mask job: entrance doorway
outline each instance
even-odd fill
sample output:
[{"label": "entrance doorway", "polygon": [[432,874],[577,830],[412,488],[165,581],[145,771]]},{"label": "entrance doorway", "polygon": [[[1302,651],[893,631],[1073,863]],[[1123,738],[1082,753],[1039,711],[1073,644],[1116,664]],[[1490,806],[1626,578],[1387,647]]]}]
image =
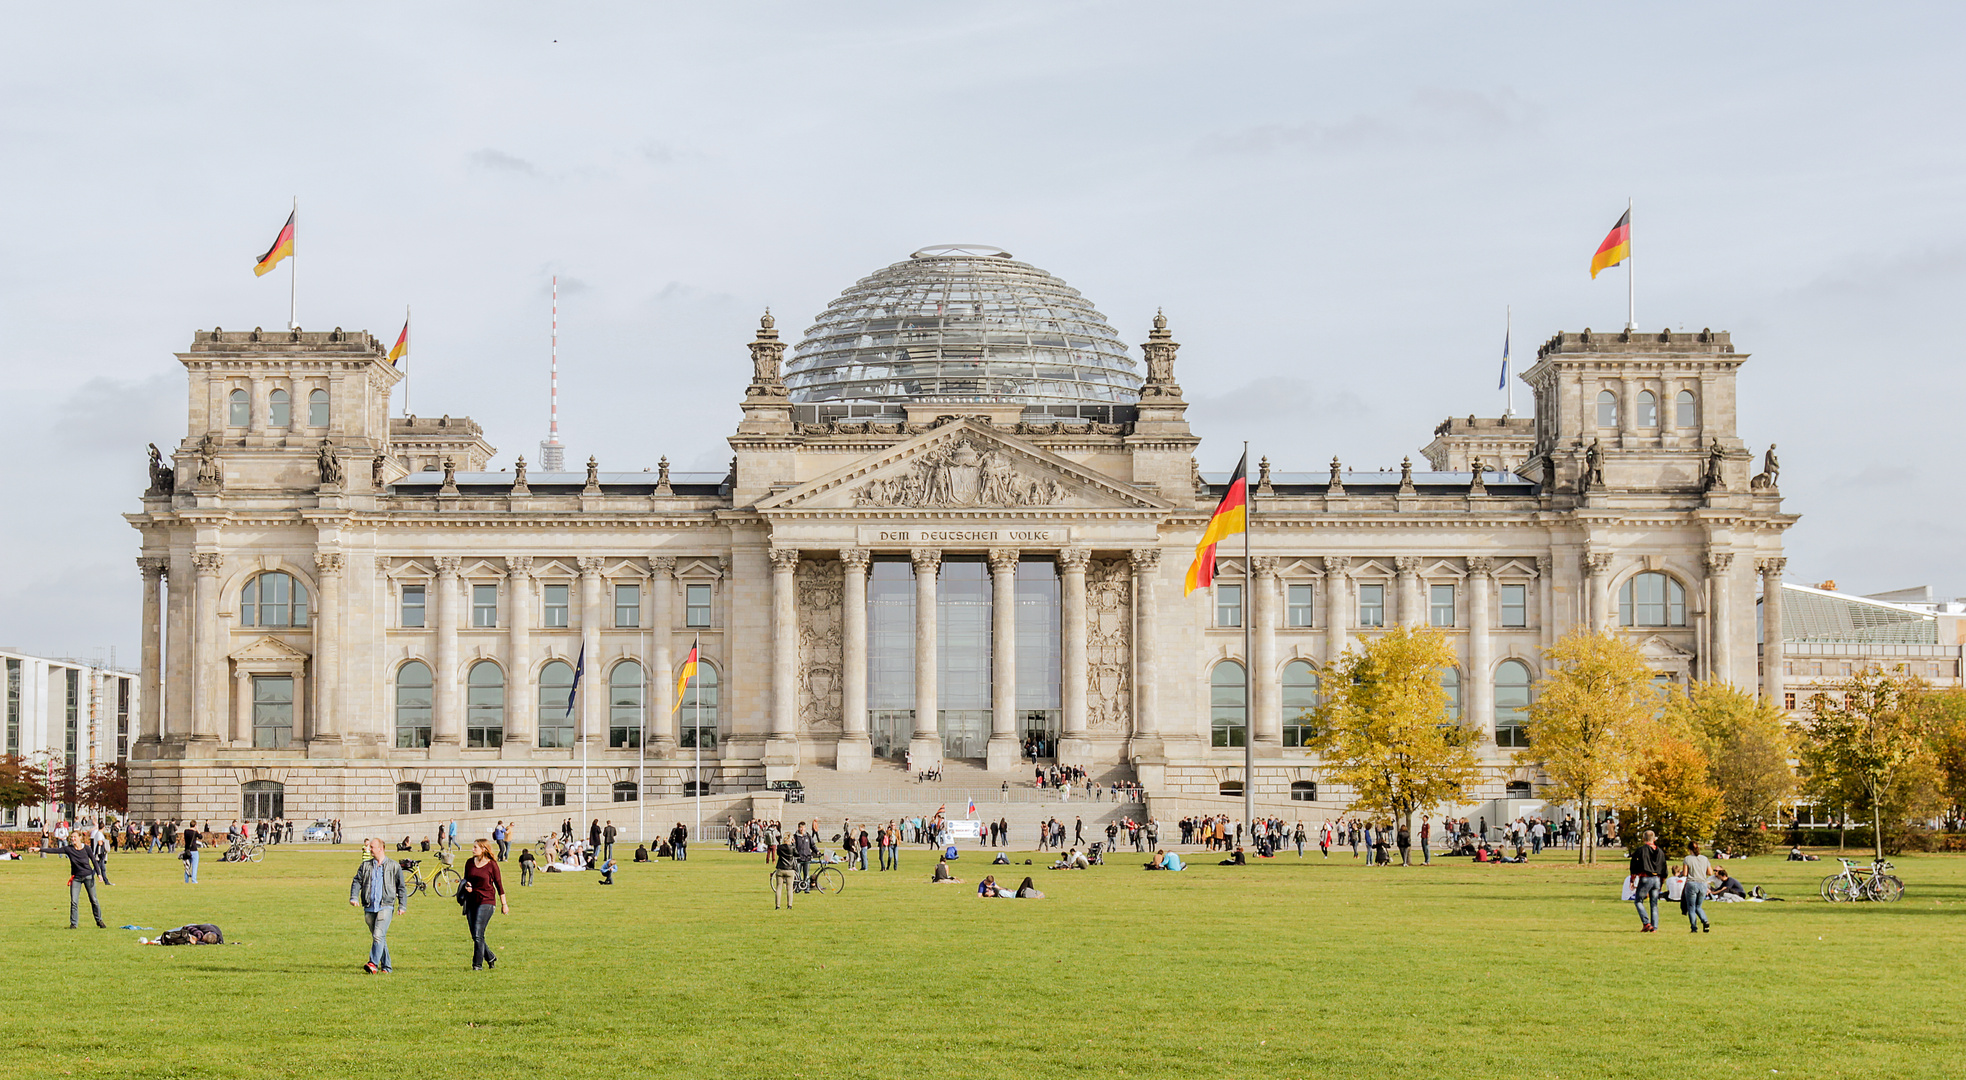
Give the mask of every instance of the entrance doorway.
[{"label": "entrance doorway", "polygon": [[1020,711],[1018,720],[1020,748],[1025,755],[1038,759],[1054,759],[1057,755],[1057,742],[1062,726],[1061,721],[1062,711],[1054,709],[1027,709]]},{"label": "entrance doorway", "polygon": [[941,710],[938,715],[944,758],[984,758],[987,754],[987,742],[990,734],[991,713],[983,710]]}]

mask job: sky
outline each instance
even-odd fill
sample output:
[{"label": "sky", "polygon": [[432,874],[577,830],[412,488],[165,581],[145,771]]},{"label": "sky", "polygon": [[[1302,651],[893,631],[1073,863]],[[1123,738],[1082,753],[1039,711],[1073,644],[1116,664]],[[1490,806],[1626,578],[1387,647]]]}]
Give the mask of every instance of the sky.
[{"label": "sky", "polygon": [[790,340],[854,280],[932,243],[996,244],[1078,287],[1133,344],[1166,309],[1205,469],[1230,469],[1244,439],[1284,471],[1382,467],[1415,456],[1443,416],[1502,411],[1496,376],[1508,309],[1519,359],[1558,330],[1618,329],[1625,318],[1625,271],[1588,277],[1591,252],[1633,199],[1637,319],[1642,328],[1730,329],[1741,351],[1739,430],[1753,452],[1780,444],[1789,580],[1867,592],[1930,584],[1941,598],[1966,594],[1957,547],[1966,513],[1945,446],[1957,444],[1964,339],[1954,324],[1966,275],[1966,68],[1956,61],[1966,13],[1956,5],[1174,3],[55,5],[0,5],[0,645],[135,664],[140,593],[135,530],[147,444],[186,436],[184,369],[174,359],[197,328],[283,325],[290,275],[249,272],[299,197],[298,320],[307,329],[365,329],[391,340],[414,305],[410,411],[475,417],[506,467],[545,437],[550,278],[560,277],[561,431],[570,462],[722,471],[750,366],[745,345],[767,305]]}]

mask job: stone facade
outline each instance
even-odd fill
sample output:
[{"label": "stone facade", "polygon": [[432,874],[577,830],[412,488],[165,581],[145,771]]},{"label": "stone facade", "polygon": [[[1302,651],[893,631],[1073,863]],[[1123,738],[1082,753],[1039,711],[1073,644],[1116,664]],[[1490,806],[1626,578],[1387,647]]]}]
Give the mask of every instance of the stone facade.
[{"label": "stone facade", "polygon": [[[490,785],[500,807],[537,807],[542,784],[565,784],[568,808],[611,801],[617,784],[642,783],[641,795],[681,794],[695,775],[690,712],[674,713],[676,669],[695,640],[716,680],[702,778],[715,791],[743,791],[811,769],[868,770],[882,679],[893,678],[869,629],[876,570],[914,575],[913,728],[899,733],[918,767],[941,757],[938,639],[938,584],[963,562],[990,614],[967,640],[996,690],[968,747],[989,769],[1014,769],[1033,712],[1017,708],[1019,567],[1038,559],[1057,584],[1057,754],[1067,762],[1133,769],[1152,792],[1202,797],[1243,779],[1242,749],[1214,745],[1211,679],[1222,661],[1255,662],[1248,708],[1260,793],[1283,799],[1319,765],[1285,736],[1292,664],[1319,672],[1355,643],[1392,624],[1441,625],[1456,648],[1462,719],[1487,734],[1488,798],[1519,777],[1497,735],[1497,670],[1541,675],[1541,651],[1573,626],[1626,628],[1664,676],[1757,683],[1757,586],[1779,580],[1785,514],[1773,484],[1750,485],[1750,452],[1734,428],[1737,354],[1727,333],[1556,334],[1523,377],[1535,393],[1534,421],[1450,421],[1460,455],[1489,435],[1527,441],[1510,474],[1268,472],[1257,489],[1249,566],[1239,541],[1222,549],[1216,590],[1184,598],[1182,577],[1223,481],[1198,474],[1166,321],[1156,320],[1139,402],[1098,419],[1036,418],[1013,407],[911,404],[891,417],[832,419],[800,412],[778,376],[783,346],[767,321],[732,376],[749,376],[729,474],[482,473],[491,449],[469,419],[389,421],[385,408],[399,375],[368,333],[201,331],[183,354],[192,405],[170,488],[153,487],[129,521],[141,532],[145,595],[143,713],[132,778],[137,815],[235,816],[243,783],[283,783],[288,816],[386,817],[400,784],[421,784],[424,812],[466,812],[475,785]],[[297,410],[276,428],[268,401],[276,388],[295,401],[326,393],[326,413]],[[1240,625],[1218,625],[1218,609],[1253,619],[1250,657]],[[587,667],[568,717],[566,678],[582,657]],[[1327,813],[1343,805],[1343,793],[1319,789]]]}]

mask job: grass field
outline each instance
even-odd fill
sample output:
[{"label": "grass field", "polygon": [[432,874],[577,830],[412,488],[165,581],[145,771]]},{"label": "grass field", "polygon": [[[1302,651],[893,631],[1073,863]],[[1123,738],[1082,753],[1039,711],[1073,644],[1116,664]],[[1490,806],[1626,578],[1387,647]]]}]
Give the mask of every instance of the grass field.
[{"label": "grass field", "polygon": [[[787,1077],[1665,1077],[1670,1076],[1955,1077],[1966,1071],[1962,1025],[1966,858],[1898,859],[1909,892],[1899,905],[1825,905],[1815,883],[1834,863],[1742,862],[1741,876],[1790,902],[1708,906],[1715,932],[1690,936],[1672,904],[1651,936],[1615,897],[1622,863],[1580,869],[1558,852],[1530,865],[1367,870],[1348,856],[1147,875],[1130,856],[1083,873],[1033,870],[1045,901],[980,901],[969,887],[928,886],[929,854],[904,850],[905,873],[849,873],[846,892],[773,912],[760,858],[702,850],[686,865],[629,866],[605,889],[590,875],[546,875],[524,890],[511,866],[512,914],[491,923],[498,970],[472,973],[468,938],[454,902],[419,897],[390,933],[396,975],[365,976],[366,933],[346,898],[355,849],[279,847],[257,866],[206,862],[193,888],[168,856],[116,855],[103,897],[111,926],[217,922],[238,945],[168,948],[137,946],[138,931],[66,928],[65,862],[0,862],[0,936],[9,960],[0,1073],[4,1077]],[[959,874],[973,882],[989,868],[971,854]]]}]

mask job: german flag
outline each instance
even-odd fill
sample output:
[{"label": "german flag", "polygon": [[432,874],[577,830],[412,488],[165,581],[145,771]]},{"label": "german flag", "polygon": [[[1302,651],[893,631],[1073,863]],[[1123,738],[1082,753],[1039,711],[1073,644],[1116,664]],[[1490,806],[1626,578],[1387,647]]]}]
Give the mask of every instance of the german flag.
[{"label": "german flag", "polygon": [[406,317],[406,323],[398,339],[387,355],[388,360],[394,365],[409,352],[409,334],[410,324]]},{"label": "german flag", "polygon": [[1628,209],[1603,241],[1593,257],[1591,264],[1591,275],[1593,280],[1601,270],[1616,266],[1628,258],[1630,250],[1630,210]]},{"label": "german flag", "polygon": [[1195,559],[1187,573],[1184,595],[1211,585],[1215,576],[1216,546],[1224,539],[1246,531],[1247,486],[1246,481],[1246,451],[1229,482],[1228,488],[1211,518],[1197,547]]},{"label": "german flag", "polygon": [[688,682],[698,673],[700,638],[693,641],[692,647],[681,667],[676,689],[676,702],[672,709],[672,713],[680,709]]},{"label": "german flag", "polygon": [[273,269],[280,261],[294,254],[297,212],[297,208],[290,215],[273,244],[264,255],[260,257],[254,269],[256,276],[262,276]]}]

